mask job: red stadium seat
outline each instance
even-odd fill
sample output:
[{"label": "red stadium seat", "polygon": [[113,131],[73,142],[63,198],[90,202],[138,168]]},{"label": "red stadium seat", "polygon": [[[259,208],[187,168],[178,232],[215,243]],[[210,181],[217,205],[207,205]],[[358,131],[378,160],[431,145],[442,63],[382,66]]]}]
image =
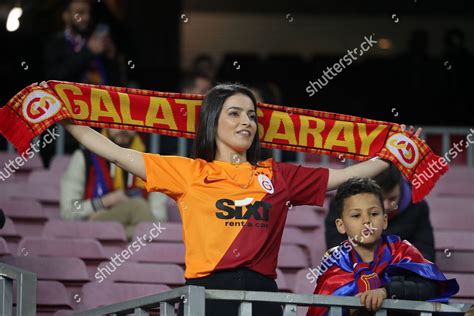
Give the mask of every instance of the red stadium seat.
[{"label": "red stadium seat", "polygon": [[11,254],[10,250],[4,238],[0,237],[0,256],[8,255]]},{"label": "red stadium seat", "polygon": [[24,183],[13,183],[9,184],[5,187],[6,191],[6,195],[11,199],[24,200],[35,200],[44,203],[52,203],[59,204],[59,186],[57,187],[50,185],[46,185],[39,183],[32,183],[26,182]]},{"label": "red stadium seat", "polygon": [[[50,313],[57,311],[59,309],[73,309],[73,304],[72,299],[68,293],[64,285],[57,281],[45,281],[39,280],[37,283],[37,308],[38,314],[47,312]],[[16,282],[14,282],[13,293],[16,293]],[[13,301],[16,305],[16,295],[14,295]]]},{"label": "red stadium seat", "polygon": [[447,249],[450,251],[456,250],[461,251],[474,251],[474,232],[464,231],[448,231],[434,230],[435,244],[435,248],[438,250],[443,250]]},{"label": "red stadium seat", "polygon": [[286,226],[284,229],[282,239],[282,244],[291,244],[300,246],[304,247],[309,251],[311,247],[311,243],[308,239],[308,234],[304,232],[300,229],[296,227],[292,227]]},{"label": "red stadium seat", "polygon": [[287,216],[286,225],[289,226],[295,226],[304,229],[312,229],[320,227],[324,224],[324,214],[317,211],[315,206],[293,206],[289,211]]},{"label": "red stadium seat", "polygon": [[445,178],[449,180],[454,179],[473,179],[474,177],[474,168],[472,168],[461,166],[450,166],[448,172],[442,176]]},{"label": "red stadium seat", "polygon": [[311,283],[312,279],[307,278],[308,273],[310,273],[309,268],[299,270],[296,274],[294,287],[293,285],[293,292],[295,293],[308,294],[313,294],[316,284],[316,282]]},{"label": "red stadium seat", "polygon": [[456,196],[463,197],[474,198],[474,188],[471,184],[471,180],[463,178],[446,179],[446,178],[441,177],[434,188],[432,194],[440,196],[451,196],[455,197]]},{"label": "red stadium seat", "polygon": [[60,171],[40,170],[36,170],[38,171],[32,171],[29,175],[27,181],[30,184],[37,184],[51,186],[55,187],[59,189],[61,175],[62,175]]},{"label": "red stadium seat", "polygon": [[[39,155],[35,155],[26,161],[16,172],[28,172],[33,170],[44,169],[43,164],[41,159]],[[9,160],[13,161],[18,157],[22,157],[17,153],[0,152],[0,165],[6,165],[9,161]]]},{"label": "red stadium seat", "polygon": [[41,204],[39,202],[30,200],[9,200],[2,203],[2,208],[7,216],[13,219],[13,220],[18,219],[26,219],[43,220],[47,220],[47,218],[43,211]]},{"label": "red stadium seat", "polygon": [[167,209],[168,218],[168,222],[181,222],[181,218],[179,212],[178,205],[177,207],[176,201],[168,197],[167,197],[165,201]]},{"label": "red stadium seat", "polygon": [[15,228],[19,235],[24,236],[40,236],[47,217],[40,203],[30,200],[8,200],[3,202],[2,203],[2,207],[5,213],[5,215],[12,219],[15,224]]},{"label": "red stadium seat", "polygon": [[52,171],[57,171],[61,173],[65,172],[66,169],[69,164],[71,157],[70,155],[57,155],[52,158],[49,168]]},{"label": "red stadium seat", "polygon": [[96,239],[103,245],[104,252],[107,256],[111,256],[121,251],[126,245],[127,241],[123,227],[120,223],[111,221],[107,222],[89,221],[85,222],[79,221],[50,220],[45,224],[43,232],[43,236],[48,237],[54,237],[59,238],[63,237],[72,238],[91,238]]},{"label": "red stadium seat", "polygon": [[148,243],[139,250],[133,254],[130,258],[131,261],[141,262],[160,263],[174,263],[184,265],[185,250],[184,245],[179,243]]},{"label": "red stadium seat", "polygon": [[310,253],[311,265],[314,266],[319,265],[321,262],[322,257],[327,250],[325,242],[324,227],[324,226],[320,229],[318,229],[314,230],[310,235],[309,233],[307,239],[310,243]]},{"label": "red stadium seat", "polygon": [[7,216],[5,219],[5,223],[4,227],[0,230],[0,236],[4,238],[7,243],[9,248],[12,253],[15,253],[17,249],[17,246],[21,238],[19,234],[16,230],[14,222],[9,218]]},{"label": "red stadium seat", "polygon": [[[169,286],[183,286],[185,281],[183,268],[178,265],[174,264],[141,263],[133,262],[125,262],[112,273],[104,272],[108,281],[113,281],[117,283],[136,283],[165,284]],[[98,271],[103,268],[107,269],[107,263],[103,263],[99,265]]]},{"label": "red stadium seat", "polygon": [[298,246],[294,245],[281,245],[278,258],[278,268],[301,268],[309,266],[309,261],[307,256],[302,248]]},{"label": "red stadium seat", "polygon": [[[182,225],[181,223],[173,222],[167,222],[165,223],[160,223],[160,227],[164,228],[161,234],[156,238],[152,239],[152,242],[183,242],[183,238]],[[136,226],[134,233],[134,239],[138,238],[136,237],[145,235],[149,236],[151,231],[154,227],[152,222],[142,222]]]},{"label": "red stadium seat", "polygon": [[448,249],[447,251],[436,251],[436,263],[442,272],[459,272],[474,273],[474,252],[467,252],[453,251]]},{"label": "red stadium seat", "polygon": [[[108,258],[104,255],[102,247],[99,242],[93,239],[58,239],[43,237],[24,237],[20,242],[18,255],[24,255],[26,250],[31,255],[41,256],[64,257],[75,257],[83,259],[103,260]],[[21,249],[26,249],[22,253]]]},{"label": "red stadium seat", "polygon": [[435,230],[439,229],[450,230],[469,230],[474,231],[474,223],[473,219],[474,211],[469,211],[457,209],[458,210],[440,212],[442,211],[430,211],[430,220],[432,225]]},{"label": "red stadium seat", "polygon": [[460,298],[464,298],[473,299],[474,297],[474,287],[472,286],[474,283],[474,274],[449,273],[446,274],[447,279],[456,278],[457,281],[459,285],[460,289],[459,292],[453,297]]},{"label": "red stadium seat", "polygon": [[442,197],[431,194],[426,197],[426,199],[430,208],[430,212],[432,213],[436,212],[449,213],[460,211],[470,213],[474,213],[474,197],[458,197],[442,196]]},{"label": "red stadium seat", "polygon": [[52,280],[64,282],[72,282],[85,283],[91,280],[90,279],[87,273],[86,266],[83,261],[77,258],[67,257],[44,257],[22,256],[13,257],[13,256],[2,257],[2,262],[17,267],[36,273],[38,280]]},{"label": "red stadium seat", "polygon": [[57,239],[42,237],[25,237],[20,242],[18,249],[18,256],[27,256],[31,255],[35,256],[54,257],[76,257],[82,259],[86,264],[89,276],[93,276],[96,272],[97,265],[101,262],[108,260],[108,259],[104,253],[102,247],[98,241],[93,239]]},{"label": "red stadium seat", "polygon": [[292,289],[289,286],[286,280],[286,276],[284,274],[281,270],[277,268],[276,271],[277,273],[277,277],[276,281],[279,291],[287,292],[291,292]]},{"label": "red stadium seat", "polygon": [[168,286],[155,284],[134,284],[114,283],[106,281],[100,283],[91,282],[84,285],[82,291],[82,300],[80,306],[81,310],[107,305],[137,298],[149,295],[160,293],[171,289]]}]

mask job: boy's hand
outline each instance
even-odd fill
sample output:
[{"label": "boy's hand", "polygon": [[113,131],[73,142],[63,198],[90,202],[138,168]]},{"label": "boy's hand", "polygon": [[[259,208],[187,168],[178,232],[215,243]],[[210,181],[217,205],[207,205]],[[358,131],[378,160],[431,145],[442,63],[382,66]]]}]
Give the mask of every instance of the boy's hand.
[{"label": "boy's hand", "polygon": [[381,288],[372,290],[357,294],[356,296],[360,296],[360,300],[361,304],[365,306],[369,311],[377,311],[381,306],[383,302],[383,300],[387,298],[387,293],[385,289],[386,288]]}]

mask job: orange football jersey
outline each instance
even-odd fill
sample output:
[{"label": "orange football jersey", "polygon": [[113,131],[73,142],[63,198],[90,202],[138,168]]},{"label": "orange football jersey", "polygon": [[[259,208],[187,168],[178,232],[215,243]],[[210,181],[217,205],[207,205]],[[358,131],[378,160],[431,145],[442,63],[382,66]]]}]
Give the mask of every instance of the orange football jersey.
[{"label": "orange football jersey", "polygon": [[259,162],[258,167],[253,166],[248,162],[237,165],[230,162],[214,160],[213,162],[185,157],[145,153],[144,158],[146,169],[146,188],[148,192],[159,191],[171,197],[177,202],[182,220],[183,230],[183,238],[186,250],[185,257],[186,268],[185,277],[189,279],[207,276],[213,271],[239,267],[246,267],[272,278],[276,278],[276,270],[278,254],[289,205],[323,205],[326,191],[329,173],[327,168],[310,168],[286,163],[276,162],[272,158]]}]

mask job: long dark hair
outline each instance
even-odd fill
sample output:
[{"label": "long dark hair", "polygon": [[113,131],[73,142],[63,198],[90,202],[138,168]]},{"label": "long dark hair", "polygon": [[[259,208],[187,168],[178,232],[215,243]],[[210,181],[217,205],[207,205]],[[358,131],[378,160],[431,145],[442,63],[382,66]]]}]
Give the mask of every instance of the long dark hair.
[{"label": "long dark hair", "polygon": [[[231,96],[240,93],[249,97],[252,101],[256,112],[257,102],[255,97],[250,89],[240,84],[234,83],[219,84],[209,90],[204,99],[200,109],[200,115],[193,147],[194,158],[199,158],[210,162],[214,161],[217,148],[215,139],[217,134],[217,129],[218,121],[224,102]],[[255,117],[257,128],[252,144],[246,153],[247,157],[247,161],[253,165],[257,165],[260,152],[260,146],[258,126],[257,116]]]}]

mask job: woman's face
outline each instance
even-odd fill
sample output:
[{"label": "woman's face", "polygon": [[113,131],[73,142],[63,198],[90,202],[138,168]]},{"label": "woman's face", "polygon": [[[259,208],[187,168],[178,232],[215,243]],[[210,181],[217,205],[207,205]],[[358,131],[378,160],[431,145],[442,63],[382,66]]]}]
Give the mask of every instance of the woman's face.
[{"label": "woman's face", "polygon": [[251,99],[244,94],[238,93],[227,98],[223,105],[218,121],[217,133],[216,138],[217,151],[221,158],[231,159],[232,155],[236,153],[243,154],[251,147],[257,128],[255,107]]}]

